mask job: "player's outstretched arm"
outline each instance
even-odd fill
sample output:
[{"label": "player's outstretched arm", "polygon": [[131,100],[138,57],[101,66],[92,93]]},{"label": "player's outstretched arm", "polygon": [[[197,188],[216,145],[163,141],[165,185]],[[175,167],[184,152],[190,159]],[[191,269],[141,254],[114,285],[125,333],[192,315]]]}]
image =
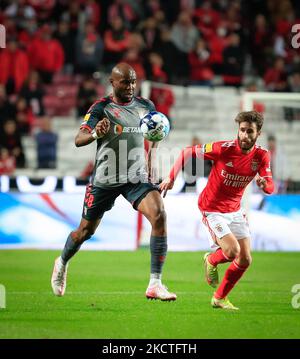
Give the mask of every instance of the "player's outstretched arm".
[{"label": "player's outstretched arm", "polygon": [[104,118],[96,124],[95,129],[91,132],[89,131],[85,128],[81,128],[75,138],[75,143],[76,147],[79,147],[87,145],[94,141],[95,139],[99,139],[105,136],[108,132],[110,128],[110,123],[108,119]]},{"label": "player's outstretched arm", "polygon": [[167,191],[173,188],[174,182],[178,174],[186,164],[189,159],[194,156],[195,156],[195,148],[194,146],[190,146],[183,149],[180,154],[170,172],[169,176],[165,178],[159,186],[159,188],[162,193],[163,197],[165,197],[167,193]]},{"label": "player's outstretched arm", "polygon": [[185,166],[189,160],[191,158],[195,156],[196,156],[195,147],[196,146],[189,146],[185,148],[181,151],[181,152],[170,172],[169,177],[174,182],[178,174]]}]

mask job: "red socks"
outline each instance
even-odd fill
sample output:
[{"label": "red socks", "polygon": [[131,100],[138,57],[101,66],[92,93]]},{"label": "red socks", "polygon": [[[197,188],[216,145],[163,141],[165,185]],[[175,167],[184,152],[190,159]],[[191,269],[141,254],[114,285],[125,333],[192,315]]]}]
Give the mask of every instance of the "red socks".
[{"label": "red socks", "polygon": [[225,298],[242,276],[248,267],[239,266],[233,258],[229,258],[225,256],[221,248],[218,248],[217,251],[209,255],[208,258],[209,263],[213,265],[213,266],[217,266],[218,264],[228,262],[232,262],[226,271],[223,279],[216,292],[215,291],[215,296],[217,299],[221,299]]},{"label": "red socks", "polygon": [[216,266],[221,263],[229,262],[233,260],[233,258],[229,258],[226,256],[224,254],[221,248],[219,248],[215,251],[217,252],[212,253],[208,256],[208,260],[211,265]]},{"label": "red socks", "polygon": [[225,298],[242,276],[246,270],[248,268],[246,267],[242,267],[236,263],[235,259],[230,265],[226,271],[223,279],[217,290],[214,295],[216,299],[221,299]]}]

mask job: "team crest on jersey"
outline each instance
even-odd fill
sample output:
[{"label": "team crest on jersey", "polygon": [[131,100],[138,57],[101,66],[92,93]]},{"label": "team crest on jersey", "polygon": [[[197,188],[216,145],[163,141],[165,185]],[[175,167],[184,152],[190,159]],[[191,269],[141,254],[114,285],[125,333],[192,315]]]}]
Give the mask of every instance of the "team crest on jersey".
[{"label": "team crest on jersey", "polygon": [[121,109],[115,108],[114,107],[111,111],[115,118],[120,118]]},{"label": "team crest on jersey", "polygon": [[221,225],[222,224],[217,224],[215,227],[218,232],[222,233],[223,229]]},{"label": "team crest on jersey", "polygon": [[258,170],[259,162],[259,161],[254,159],[253,161],[252,159],[251,166],[252,171],[257,171]]}]

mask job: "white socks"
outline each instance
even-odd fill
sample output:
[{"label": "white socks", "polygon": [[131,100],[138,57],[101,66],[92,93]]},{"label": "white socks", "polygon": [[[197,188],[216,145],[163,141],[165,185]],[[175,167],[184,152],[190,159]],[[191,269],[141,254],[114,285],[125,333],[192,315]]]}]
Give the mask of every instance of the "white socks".
[{"label": "white socks", "polygon": [[151,273],[150,276],[149,287],[157,285],[162,285],[161,278],[162,275],[158,273]]}]

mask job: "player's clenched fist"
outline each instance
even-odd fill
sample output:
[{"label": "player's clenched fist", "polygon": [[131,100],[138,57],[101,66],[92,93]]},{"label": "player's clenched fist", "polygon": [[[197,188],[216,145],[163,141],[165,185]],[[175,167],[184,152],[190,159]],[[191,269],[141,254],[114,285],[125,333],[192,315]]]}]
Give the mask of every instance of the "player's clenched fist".
[{"label": "player's clenched fist", "polygon": [[170,177],[166,177],[159,186],[159,188],[164,198],[166,195],[168,190],[172,189],[174,184],[174,181],[171,180]]},{"label": "player's clenched fist", "polygon": [[100,138],[107,134],[110,128],[110,120],[109,122],[108,118],[104,118],[96,124],[95,128],[95,132],[98,138]]},{"label": "player's clenched fist", "polygon": [[266,179],[263,179],[265,178],[259,176],[258,174],[256,177],[256,183],[259,188],[264,189],[266,185]]}]

